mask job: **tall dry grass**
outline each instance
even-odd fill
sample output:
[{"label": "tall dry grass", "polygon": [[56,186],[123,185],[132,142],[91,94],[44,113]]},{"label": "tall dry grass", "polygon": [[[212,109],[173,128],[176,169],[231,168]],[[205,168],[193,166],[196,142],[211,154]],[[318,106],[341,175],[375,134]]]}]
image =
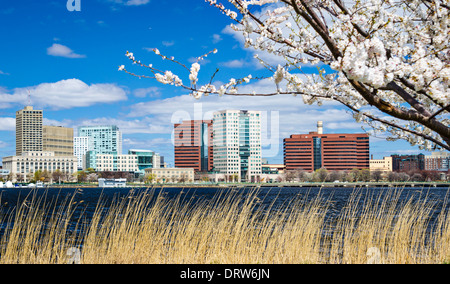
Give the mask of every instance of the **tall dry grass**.
[{"label": "tall dry grass", "polygon": [[[126,198],[118,198],[105,210],[105,204],[100,200],[92,218],[85,220],[79,218],[73,224],[73,216],[77,205],[72,195],[60,201],[33,196],[10,212],[3,213],[2,221],[10,224],[0,241],[0,263],[63,263],[74,262],[99,264],[104,263],[243,263],[247,264],[288,263],[445,263],[450,261],[450,231],[448,210],[441,210],[433,220],[434,210],[441,208],[427,195],[414,198],[400,199],[401,190],[393,190],[381,195],[364,194],[356,189],[345,207],[330,219],[332,201],[319,195],[311,199],[306,196],[277,206],[274,200],[268,204],[256,189],[249,193],[233,189],[219,192],[214,198],[198,200],[181,193],[174,199],[150,189],[139,194],[131,193]],[[74,258],[74,251],[79,251],[80,255]]]}]

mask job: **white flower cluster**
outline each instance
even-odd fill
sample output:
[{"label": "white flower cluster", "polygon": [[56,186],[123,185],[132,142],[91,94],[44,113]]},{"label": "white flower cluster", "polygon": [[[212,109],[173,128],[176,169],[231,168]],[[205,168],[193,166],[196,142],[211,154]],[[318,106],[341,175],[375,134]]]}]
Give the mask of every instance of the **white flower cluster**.
[{"label": "white flower cluster", "polygon": [[170,71],[166,71],[164,75],[157,73],[155,75],[156,80],[161,83],[164,84],[168,84],[177,86],[181,86],[183,85],[182,81],[178,76],[174,74]]},{"label": "white flower cluster", "polygon": [[197,77],[200,70],[200,64],[196,63],[193,63],[191,67],[190,72],[189,78],[192,84],[194,85],[198,82],[198,78]]}]

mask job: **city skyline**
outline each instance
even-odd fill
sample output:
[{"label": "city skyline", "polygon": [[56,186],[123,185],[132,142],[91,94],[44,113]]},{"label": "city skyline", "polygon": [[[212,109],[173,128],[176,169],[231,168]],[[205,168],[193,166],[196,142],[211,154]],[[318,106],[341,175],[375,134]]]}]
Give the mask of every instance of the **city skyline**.
[{"label": "city skyline", "polygon": [[[218,84],[232,76],[236,78],[243,77],[256,70],[263,71],[254,58],[255,52],[244,48],[244,40],[229,28],[230,21],[201,0],[195,1],[178,1],[174,8],[171,1],[112,1],[106,0],[82,1],[82,11],[68,12],[65,1],[45,3],[27,0],[20,3],[14,2],[3,3],[0,9],[0,24],[7,28],[0,30],[0,34],[8,44],[0,47],[0,157],[15,155],[15,112],[29,104],[44,110],[44,125],[76,128],[80,126],[117,125],[123,133],[123,152],[135,148],[150,149],[165,156],[168,163],[174,166],[174,158],[172,138],[173,124],[190,119],[212,119],[212,112],[224,109],[256,109],[262,111],[262,157],[268,158],[271,163],[283,163],[283,139],[293,134],[307,133],[314,130],[316,122],[321,119],[326,126],[325,133],[364,133],[361,127],[345,109],[336,103],[325,103],[322,107],[305,105],[299,97],[288,96],[260,97],[223,97],[211,96],[196,100],[186,92],[170,86],[162,86],[151,80],[141,80],[118,71],[118,66],[129,63],[125,55],[127,51],[133,52],[139,60],[164,64],[151,50],[156,47],[162,52],[190,65],[195,58],[217,48],[218,52],[200,63],[204,74],[213,74],[216,68],[220,69],[215,79]],[[381,137],[370,137],[371,154],[378,158],[395,154],[428,154],[404,141],[387,142]],[[266,92],[276,89],[272,81],[264,80],[245,86],[250,91]],[[315,68],[304,66],[303,71],[308,73],[318,72]],[[271,123],[276,115],[279,123],[274,129]],[[275,64],[274,58],[261,54],[269,62]]]}]

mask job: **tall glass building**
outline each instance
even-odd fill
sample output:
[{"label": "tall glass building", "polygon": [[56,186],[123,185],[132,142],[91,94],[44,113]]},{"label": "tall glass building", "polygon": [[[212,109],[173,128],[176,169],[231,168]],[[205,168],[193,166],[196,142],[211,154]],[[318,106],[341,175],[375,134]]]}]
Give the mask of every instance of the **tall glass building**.
[{"label": "tall glass building", "polygon": [[262,171],[261,162],[261,115],[260,111],[235,110],[226,110],[215,112],[213,116],[213,144],[214,170],[227,176],[228,180],[254,182],[258,182]]},{"label": "tall glass building", "polygon": [[89,137],[89,143],[91,144],[92,150],[86,153],[86,158],[85,162],[87,168],[91,168],[96,169],[96,154],[111,154],[115,156],[122,154],[122,134],[117,126],[113,125],[108,126],[84,126],[78,128],[78,137]]}]

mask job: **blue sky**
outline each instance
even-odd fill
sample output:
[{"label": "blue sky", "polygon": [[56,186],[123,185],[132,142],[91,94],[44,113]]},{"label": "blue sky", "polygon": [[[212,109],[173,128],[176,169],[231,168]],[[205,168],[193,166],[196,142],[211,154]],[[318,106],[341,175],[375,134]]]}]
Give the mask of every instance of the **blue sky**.
[{"label": "blue sky", "polygon": [[[15,155],[15,112],[28,104],[28,98],[36,109],[44,109],[44,124],[77,128],[83,125],[95,125],[116,124],[122,129],[124,153],[133,148],[154,150],[164,156],[169,164],[173,164],[173,146],[171,139],[173,124],[182,119],[206,119],[211,117],[212,112],[228,108],[263,110],[263,157],[274,163],[282,163],[282,139],[294,134],[315,131],[318,119],[324,121],[324,131],[330,133],[358,133],[364,131],[348,112],[337,104],[330,103],[321,107],[304,105],[299,97],[286,96],[265,98],[257,97],[207,97],[196,100],[185,91],[171,86],[164,86],[151,79],[140,79],[118,71],[118,66],[125,65],[130,71],[142,74],[149,74],[148,70],[132,65],[125,55],[126,51],[133,52],[137,59],[163,70],[180,71],[178,67],[156,56],[150,49],[157,48],[165,55],[172,56],[189,66],[195,58],[217,48],[219,53],[207,57],[201,64],[200,83],[207,82],[216,69],[220,70],[215,79],[215,83],[226,82],[231,78],[239,78],[248,75],[266,75],[253,57],[255,52],[244,48],[241,38],[228,28],[230,20],[202,0],[159,0],[81,0],[81,11],[68,12],[65,0],[41,1],[24,0],[20,1],[2,1],[0,5],[0,126],[0,157]],[[371,138],[371,154],[378,158],[396,153],[425,153],[403,141],[388,142],[381,138]],[[270,82],[260,81],[245,88],[264,92],[276,89]],[[184,82],[188,82],[188,74],[179,73]],[[315,68],[305,68],[306,72],[314,72]],[[270,57],[265,58],[270,62],[277,63]]]}]

